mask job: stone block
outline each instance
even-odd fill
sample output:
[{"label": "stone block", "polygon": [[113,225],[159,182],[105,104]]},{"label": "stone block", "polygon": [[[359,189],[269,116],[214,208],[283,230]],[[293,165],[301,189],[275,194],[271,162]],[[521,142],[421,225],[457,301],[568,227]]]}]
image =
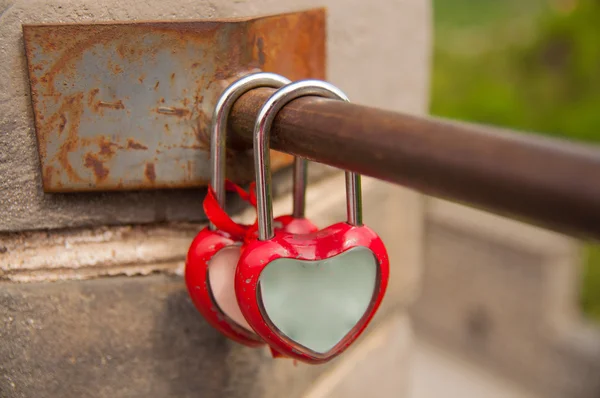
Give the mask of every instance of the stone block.
[{"label": "stone block", "polygon": [[204,216],[199,205],[205,190],[167,190],[132,192],[106,192],[79,194],[45,194],[42,189],[21,25],[27,23],[62,23],[137,20],[160,20],[238,17],[279,13],[324,6],[328,8],[328,78],[346,92],[355,102],[396,110],[421,113],[427,108],[428,68],[430,48],[430,5],[427,1],[404,0],[399,1],[375,0],[368,2],[357,0],[295,0],[281,1],[269,0],[251,1],[227,0],[216,2],[205,0],[181,0],[176,3],[159,0],[133,0],[127,1],[105,0],[9,0],[0,3],[0,81],[0,189],[3,197],[0,203],[0,231],[8,231],[105,225],[149,223],[168,221],[204,221]]},{"label": "stone block", "polygon": [[118,277],[84,281],[20,284],[2,283],[0,297],[0,396],[7,398],[26,397],[179,397],[299,397],[309,381],[321,372],[322,368],[305,365],[295,366],[288,360],[273,360],[265,349],[251,349],[228,341],[201,318],[189,300],[182,277],[156,275],[144,277]]}]

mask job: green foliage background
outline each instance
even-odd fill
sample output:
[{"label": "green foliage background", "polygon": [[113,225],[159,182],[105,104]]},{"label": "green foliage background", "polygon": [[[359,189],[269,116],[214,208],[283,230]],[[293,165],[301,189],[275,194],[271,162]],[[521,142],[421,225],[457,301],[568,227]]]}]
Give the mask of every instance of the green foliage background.
[{"label": "green foliage background", "polygon": [[[432,113],[440,116],[502,126],[596,144],[600,143],[600,0],[434,0],[435,44],[432,83]],[[584,274],[581,296],[582,309],[594,319],[600,320],[600,245],[588,244],[584,261]]]}]

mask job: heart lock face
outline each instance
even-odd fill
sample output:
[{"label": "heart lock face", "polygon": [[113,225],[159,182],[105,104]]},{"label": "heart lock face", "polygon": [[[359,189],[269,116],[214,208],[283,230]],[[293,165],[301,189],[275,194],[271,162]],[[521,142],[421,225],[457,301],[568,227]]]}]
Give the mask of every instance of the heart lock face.
[{"label": "heart lock face", "polygon": [[[288,83],[289,79],[270,73],[255,73],[242,78],[230,85],[220,97],[213,115],[211,139],[211,157],[212,173],[211,186],[203,204],[205,212],[211,223],[196,236],[191,245],[186,258],[185,279],[189,294],[195,306],[208,322],[226,336],[240,343],[250,346],[259,346],[265,343],[252,329],[241,314],[234,290],[234,275],[240,254],[245,244],[256,238],[256,228],[235,223],[224,210],[226,189],[234,191],[244,200],[256,206],[256,201],[252,194],[224,180],[226,129],[228,114],[234,102],[246,91],[259,87],[271,87],[276,88]],[[275,227],[279,230],[297,233],[309,233],[318,230],[310,221],[302,217],[282,216],[275,219]]]},{"label": "heart lock face", "polygon": [[386,290],[389,274],[389,261],[384,244],[372,230],[365,226],[355,226],[342,222],[311,234],[291,234],[284,231],[276,231],[273,238],[265,241],[257,240],[250,242],[240,257],[235,279],[235,290],[242,314],[259,336],[281,354],[310,363],[326,362],[342,352],[362,333],[378,308]]},{"label": "heart lock face", "polygon": [[241,314],[235,297],[232,298],[227,286],[229,277],[234,275],[236,264],[240,254],[240,244],[225,233],[204,228],[195,238],[191,245],[186,258],[185,279],[187,288],[192,301],[197,309],[212,326],[231,339],[249,346],[259,346],[265,343],[256,335]]},{"label": "heart lock face", "polygon": [[323,363],[340,354],[354,342],[365,329],[382,301],[389,279],[389,260],[384,244],[376,233],[362,224],[360,201],[360,176],[346,171],[346,184],[348,203],[348,220],[313,233],[291,233],[273,228],[268,168],[268,131],[277,112],[289,101],[303,95],[315,95],[347,100],[343,93],[325,82],[307,80],[292,83],[276,91],[267,101],[261,110],[255,126],[255,145],[254,150],[257,188],[258,238],[248,243],[239,260],[235,276],[235,290],[241,313],[255,332],[275,350],[285,356],[309,363]]}]

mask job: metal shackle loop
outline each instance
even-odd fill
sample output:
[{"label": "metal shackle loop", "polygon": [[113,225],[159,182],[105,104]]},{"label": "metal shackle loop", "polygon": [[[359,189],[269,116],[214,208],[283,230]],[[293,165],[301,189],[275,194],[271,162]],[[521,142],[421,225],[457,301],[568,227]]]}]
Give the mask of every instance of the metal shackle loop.
[{"label": "metal shackle loop", "polygon": [[[210,152],[211,172],[211,185],[214,191],[218,203],[224,210],[226,197],[225,192],[226,145],[227,125],[229,114],[234,103],[245,93],[253,89],[263,87],[278,88],[290,83],[290,80],[282,76],[273,73],[259,72],[242,77],[233,83],[223,91],[218,100],[212,116],[211,129],[211,148]],[[216,227],[212,222],[208,225],[210,230],[216,230]]]},{"label": "metal shackle loop", "polygon": [[[349,100],[343,92],[336,87],[326,82],[318,80],[301,80],[287,85],[277,90],[265,103],[261,108],[254,127],[254,158],[256,178],[257,211],[258,223],[258,234],[259,240],[270,240],[274,235],[272,205],[272,195],[269,151],[270,131],[274,120],[278,112],[287,104],[295,99],[305,96],[317,96],[349,102]],[[352,225],[362,225],[361,181],[360,175],[346,170],[346,190],[347,222]],[[297,160],[295,165],[297,170],[299,169]]]}]

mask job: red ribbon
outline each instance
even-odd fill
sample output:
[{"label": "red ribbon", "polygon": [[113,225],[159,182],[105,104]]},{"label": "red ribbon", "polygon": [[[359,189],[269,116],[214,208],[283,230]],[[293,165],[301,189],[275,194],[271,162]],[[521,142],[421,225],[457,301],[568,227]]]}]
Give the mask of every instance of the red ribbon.
[{"label": "red ribbon", "polygon": [[[208,192],[203,203],[203,208],[208,219],[220,230],[229,234],[232,238],[244,241],[257,230],[257,222],[251,225],[247,225],[235,222],[219,204],[216,198],[215,190],[209,185]],[[248,192],[231,181],[226,180],[225,187],[227,191],[236,192],[239,197],[256,208],[255,183],[251,183]]]}]

